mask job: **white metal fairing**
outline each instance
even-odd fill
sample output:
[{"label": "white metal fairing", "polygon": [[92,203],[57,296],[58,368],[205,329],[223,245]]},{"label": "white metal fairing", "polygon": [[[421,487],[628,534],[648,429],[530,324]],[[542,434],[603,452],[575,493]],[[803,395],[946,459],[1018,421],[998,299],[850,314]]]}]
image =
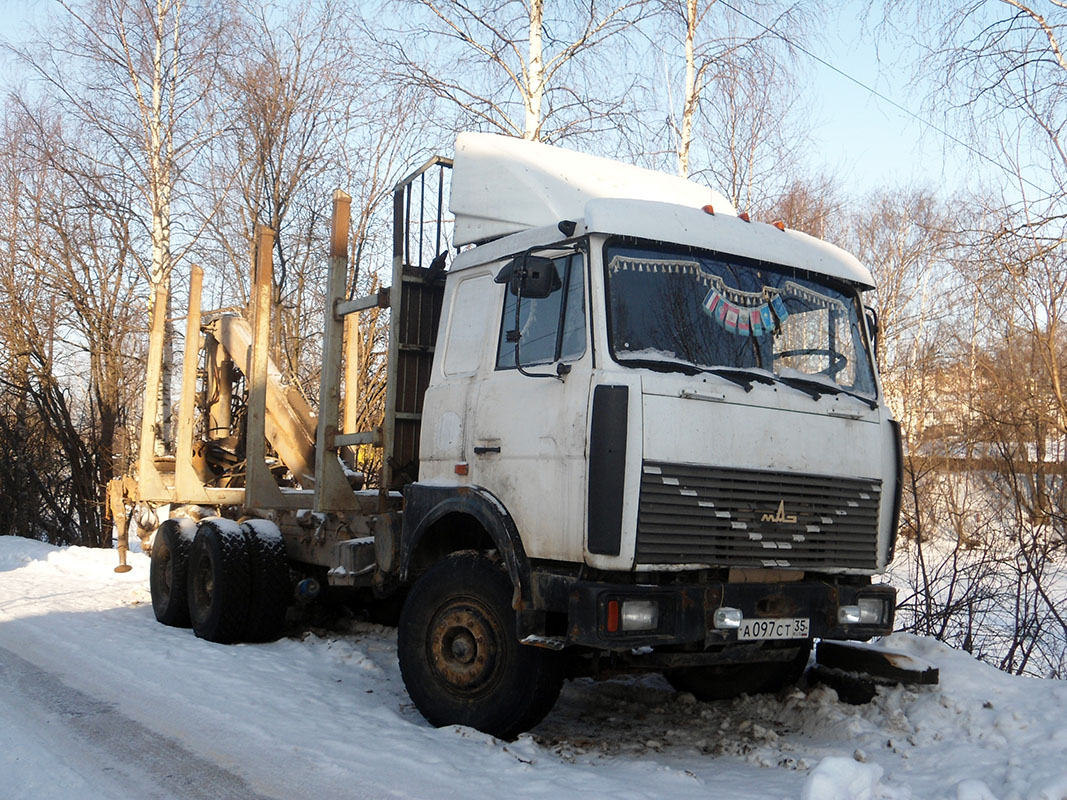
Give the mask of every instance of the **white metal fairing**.
[{"label": "white metal fairing", "polygon": [[[620,552],[615,556],[591,553],[584,549],[580,559],[593,568],[609,571],[627,571],[633,569],[635,562],[637,521],[639,508],[641,475],[643,452],[642,444],[644,415],[642,385],[645,370],[621,369],[614,364],[606,369],[598,371],[594,382],[601,385],[626,386],[628,390],[624,485],[621,499],[622,509]],[[590,416],[592,409],[592,388],[590,394]],[[588,492],[585,500],[588,504]]]},{"label": "white metal fairing", "polygon": [[500,260],[535,247],[539,248],[549,246],[566,238],[558,229],[557,225],[552,225],[526,230],[459,252],[449,267],[449,271],[454,273],[478,265]]},{"label": "white metal fairing", "polygon": [[455,216],[454,242],[457,246],[484,241],[531,228],[557,224],[560,220],[578,220],[584,216],[587,200],[604,197],[659,200],[697,208],[711,203],[720,214],[736,213],[727,198],[712,189],[678,177],[545,144],[492,134],[462,133],[457,137],[449,209]]},{"label": "white metal fairing", "polygon": [[586,205],[584,217],[585,229],[591,233],[614,234],[684,245],[757,259],[771,263],[795,267],[847,281],[864,289],[875,288],[871,272],[849,253],[831,244],[798,231],[779,229],[769,224],[758,222],[747,222],[733,215],[718,213],[710,216],[699,207],[643,200],[592,199]]},{"label": "white metal fairing", "polygon": [[877,551],[877,564],[879,573],[885,572],[889,565],[889,556],[896,533],[897,520],[894,516],[894,504],[897,478],[902,476],[898,470],[902,470],[903,464],[897,464],[898,453],[898,444],[894,437],[892,423],[893,417],[888,407],[883,405],[879,409],[881,445],[881,473],[883,478],[882,493],[879,515]]}]

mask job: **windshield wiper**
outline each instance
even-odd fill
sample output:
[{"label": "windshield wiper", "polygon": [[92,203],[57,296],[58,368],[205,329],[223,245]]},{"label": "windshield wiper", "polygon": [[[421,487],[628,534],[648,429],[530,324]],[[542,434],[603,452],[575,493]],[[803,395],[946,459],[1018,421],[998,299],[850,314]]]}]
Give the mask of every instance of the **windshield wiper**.
[{"label": "windshield wiper", "polygon": [[624,365],[650,369],[655,371],[666,372],[679,372],[690,376],[705,373],[709,373],[728,380],[740,386],[747,392],[751,391],[753,383],[773,384],[777,381],[770,375],[741,368],[718,367],[714,368],[702,368],[690,363],[674,361],[668,361],[651,358],[632,358],[626,357],[618,360]]},{"label": "windshield wiper", "polygon": [[830,385],[820,381],[792,376],[785,376],[777,375],[778,380],[791,387],[808,394],[817,399],[824,394],[846,394],[861,401],[872,409],[876,409],[878,405],[875,400],[865,397],[838,385]]},{"label": "windshield wiper", "polygon": [[776,382],[772,376],[744,368],[737,368],[717,367],[701,370],[702,372],[709,373],[728,380],[742,387],[747,392],[751,392],[753,383],[772,385]]},{"label": "windshield wiper", "polygon": [[866,397],[854,391],[841,387],[838,392],[845,394],[858,400],[869,406],[873,410],[878,408],[878,403],[874,398]]},{"label": "windshield wiper", "polygon": [[662,360],[651,358],[633,358],[626,357],[618,359],[621,364],[640,368],[645,368],[661,372],[679,372],[688,375],[695,375],[702,371],[695,366],[690,364],[679,362]]},{"label": "windshield wiper", "polygon": [[814,399],[818,399],[824,394],[838,393],[834,388],[819,382],[788,376],[776,375],[778,381],[792,388],[809,395]]},{"label": "windshield wiper", "polygon": [[740,386],[747,392],[751,391],[754,383],[769,385],[781,383],[805,394],[817,400],[825,394],[846,394],[864,403],[874,410],[879,406],[876,401],[839,386],[800,377],[775,375],[742,367],[723,367],[701,368],[689,363],[662,360],[651,358],[620,358],[620,364],[662,372],[677,372],[688,375],[707,373],[723,378]]}]

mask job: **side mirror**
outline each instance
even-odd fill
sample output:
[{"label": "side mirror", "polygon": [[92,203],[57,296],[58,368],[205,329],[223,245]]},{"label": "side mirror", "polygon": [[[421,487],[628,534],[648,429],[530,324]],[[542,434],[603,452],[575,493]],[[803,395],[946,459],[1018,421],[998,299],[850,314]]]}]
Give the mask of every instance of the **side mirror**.
[{"label": "side mirror", "polygon": [[563,286],[559,275],[554,260],[546,257],[534,256],[525,253],[514,258],[503,267],[494,279],[496,283],[508,283],[510,294],[533,299],[544,299]]}]

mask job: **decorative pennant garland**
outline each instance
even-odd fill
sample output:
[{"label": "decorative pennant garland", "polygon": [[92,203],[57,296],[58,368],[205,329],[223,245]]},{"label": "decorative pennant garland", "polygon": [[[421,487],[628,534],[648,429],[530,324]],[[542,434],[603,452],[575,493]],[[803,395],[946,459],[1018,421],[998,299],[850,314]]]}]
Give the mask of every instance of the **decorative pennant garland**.
[{"label": "decorative pennant garland", "polygon": [[702,303],[703,310],[728,332],[737,335],[758,337],[779,331],[789,315],[783,297],[794,297],[812,306],[837,310],[841,313],[848,313],[844,302],[787,280],[780,289],[766,286],[760,292],[747,292],[726,285],[722,277],[708,273],[696,261],[676,261],[614,256],[609,265],[609,272],[632,271],[691,275],[697,282],[710,287]]},{"label": "decorative pennant garland", "polygon": [[729,287],[717,276],[708,276],[711,286],[701,305],[705,312],[732,334],[757,337],[778,331],[789,315],[779,290],[765,286],[762,292],[745,292]]}]

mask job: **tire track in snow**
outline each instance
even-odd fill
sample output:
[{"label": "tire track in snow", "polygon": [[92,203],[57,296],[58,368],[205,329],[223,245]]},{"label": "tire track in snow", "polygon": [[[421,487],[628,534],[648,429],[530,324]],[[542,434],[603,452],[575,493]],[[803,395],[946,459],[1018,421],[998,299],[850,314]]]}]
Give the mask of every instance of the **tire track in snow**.
[{"label": "tire track in snow", "polygon": [[21,732],[32,731],[33,740],[5,743],[16,746],[14,752],[5,748],[7,758],[24,758],[35,764],[42,781],[34,787],[24,787],[26,797],[67,797],[74,791],[84,798],[86,789],[96,798],[138,797],[165,800],[176,798],[195,800],[278,800],[255,792],[243,779],[217,765],[186,750],[180,743],[155,733],[119,712],[112,703],[102,702],[70,686],[7,649],[0,646],[0,709],[6,725]]}]

